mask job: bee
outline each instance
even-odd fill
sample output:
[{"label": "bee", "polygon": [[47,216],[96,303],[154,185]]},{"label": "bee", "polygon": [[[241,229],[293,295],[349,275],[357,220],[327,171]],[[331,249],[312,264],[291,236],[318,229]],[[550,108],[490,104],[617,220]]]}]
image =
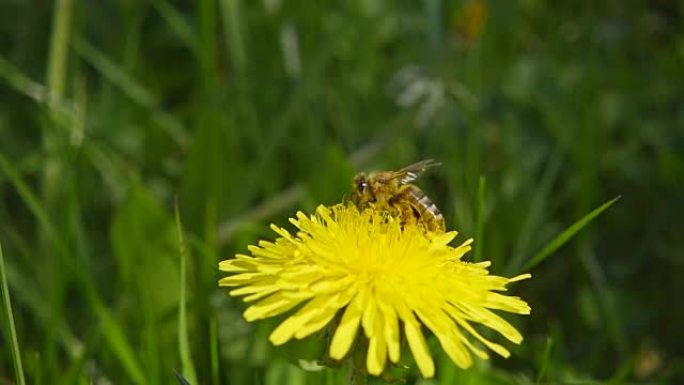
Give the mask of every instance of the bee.
[{"label": "bee", "polygon": [[362,210],[370,207],[384,211],[393,216],[399,217],[403,222],[414,221],[422,225],[429,231],[445,231],[445,223],[441,212],[419,187],[411,183],[429,168],[441,165],[433,160],[424,160],[395,171],[376,171],[369,174],[360,173],[355,176],[353,182],[354,189],[351,198],[358,208]]}]

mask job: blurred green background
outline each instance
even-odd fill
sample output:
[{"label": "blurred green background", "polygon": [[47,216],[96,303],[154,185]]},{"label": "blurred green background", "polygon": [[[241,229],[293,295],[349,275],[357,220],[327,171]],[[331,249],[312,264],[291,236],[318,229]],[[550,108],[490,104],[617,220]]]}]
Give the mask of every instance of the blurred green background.
[{"label": "blurred green background", "polygon": [[[419,183],[444,212],[449,227],[461,231],[460,240],[477,235],[475,251],[493,262],[493,273],[514,275],[552,238],[599,205],[621,194],[622,198],[546,261],[532,269],[533,279],[513,285],[511,292],[528,300],[533,310],[530,317],[509,316],[527,338],[508,360],[495,358],[466,371],[455,368],[435,345],[439,373],[433,381],[420,380],[415,370],[399,370],[407,384],[680,383],[684,380],[684,100],[684,5],[668,0],[547,2],[536,0],[387,1],[107,0],[0,0],[0,235],[26,382],[33,384],[172,384],[174,367],[200,384],[344,384],[344,372],[303,370],[296,360],[316,358],[323,342],[315,338],[274,350],[265,339],[275,322],[247,324],[241,319],[242,304],[217,288],[217,263],[263,238],[273,239],[267,223],[283,224],[298,210],[311,211],[317,204],[338,202],[351,190],[350,179],[357,170],[394,169],[428,157],[444,163]],[[13,384],[15,377],[7,316],[3,308],[0,360],[0,384]],[[176,196],[187,247],[183,267],[174,214]],[[182,295],[187,299],[187,312],[178,311]],[[478,210],[478,191],[483,192],[483,210]]]}]

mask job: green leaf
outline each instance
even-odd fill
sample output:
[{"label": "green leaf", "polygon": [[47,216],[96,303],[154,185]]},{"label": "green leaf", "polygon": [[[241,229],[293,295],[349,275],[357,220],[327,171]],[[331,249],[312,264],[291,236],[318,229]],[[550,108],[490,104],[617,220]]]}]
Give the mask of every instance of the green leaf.
[{"label": "green leaf", "polygon": [[175,259],[174,224],[173,220],[158,201],[144,186],[136,185],[131,190],[127,199],[115,214],[110,235],[124,287],[139,287],[143,290],[141,298],[145,306],[152,306],[153,313],[160,314],[172,311],[177,305],[179,289],[179,266]]},{"label": "green leaf", "polygon": [[574,223],[564,231],[559,234],[552,240],[540,251],[534,256],[523,266],[522,271],[527,271],[541,263],[553,253],[566,243],[577,233],[599,215],[622,197],[618,196],[598,207]]}]

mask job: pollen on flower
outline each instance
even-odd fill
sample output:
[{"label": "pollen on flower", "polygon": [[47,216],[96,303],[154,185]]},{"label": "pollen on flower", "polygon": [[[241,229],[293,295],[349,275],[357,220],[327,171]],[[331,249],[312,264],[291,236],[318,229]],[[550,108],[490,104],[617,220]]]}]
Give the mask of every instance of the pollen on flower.
[{"label": "pollen on flower", "polygon": [[274,242],[262,241],[256,246],[249,247],[250,256],[239,254],[233,259],[220,262],[219,269],[230,274],[219,281],[219,285],[233,288],[228,294],[242,297],[250,305],[243,314],[247,322],[267,318],[295,310],[268,337],[273,344],[280,345],[292,339],[302,339],[324,328],[339,314],[340,318],[329,347],[330,357],[338,361],[347,355],[360,329],[368,340],[366,363],[369,374],[380,375],[388,360],[397,363],[400,357],[401,337],[405,339],[423,377],[433,377],[435,369],[421,326],[427,327],[436,337],[447,354],[456,365],[467,369],[472,363],[472,354],[485,360],[489,355],[474,340],[505,358],[510,354],[506,348],[483,337],[472,325],[481,324],[496,331],[511,342],[519,343],[523,340],[519,332],[493,310],[529,315],[530,307],[520,298],[501,294],[509,283],[531,277],[528,273],[511,278],[488,275],[489,262],[470,263],[460,260],[471,248],[472,238],[455,247],[449,245],[457,232],[431,233],[417,225],[406,224],[373,210],[359,211],[355,206],[342,204],[331,207],[319,206],[314,215],[308,216],[300,212],[289,221],[297,228],[296,235],[276,226],[271,227],[279,236]]}]

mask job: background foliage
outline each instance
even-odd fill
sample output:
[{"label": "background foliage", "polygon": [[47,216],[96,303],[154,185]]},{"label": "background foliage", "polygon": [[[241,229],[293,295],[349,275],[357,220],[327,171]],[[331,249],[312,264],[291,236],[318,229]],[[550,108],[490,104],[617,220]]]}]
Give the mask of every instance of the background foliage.
[{"label": "background foliage", "polygon": [[[0,4],[0,234],[22,358],[28,384],[170,384],[174,367],[199,384],[341,384],[346,380],[338,370],[302,371],[296,359],[316,357],[321,345],[316,339],[274,350],[265,340],[274,323],[245,324],[240,315],[243,306],[217,289],[217,264],[262,237],[271,238],[267,223],[283,224],[297,209],[312,210],[316,204],[337,202],[350,190],[350,177],[359,169],[395,168],[427,157],[444,164],[420,183],[446,215],[449,226],[476,238],[477,252],[492,261],[495,274],[514,274],[557,233],[601,203],[621,194],[622,199],[549,259],[531,271],[535,277],[512,288],[534,308],[531,317],[511,317],[527,338],[509,360],[495,359],[462,372],[440,355],[436,380],[418,380],[414,370],[399,371],[409,384],[635,382],[674,383],[683,379],[684,221],[684,7],[671,0],[549,2],[530,0],[319,1],[246,0],[150,1],[4,0]],[[0,384],[15,381],[8,328],[3,316],[0,356]],[[183,267],[173,208],[177,196],[187,247]],[[479,177],[485,178],[483,227],[477,228]],[[180,296],[187,296],[187,312],[179,311]]]}]

